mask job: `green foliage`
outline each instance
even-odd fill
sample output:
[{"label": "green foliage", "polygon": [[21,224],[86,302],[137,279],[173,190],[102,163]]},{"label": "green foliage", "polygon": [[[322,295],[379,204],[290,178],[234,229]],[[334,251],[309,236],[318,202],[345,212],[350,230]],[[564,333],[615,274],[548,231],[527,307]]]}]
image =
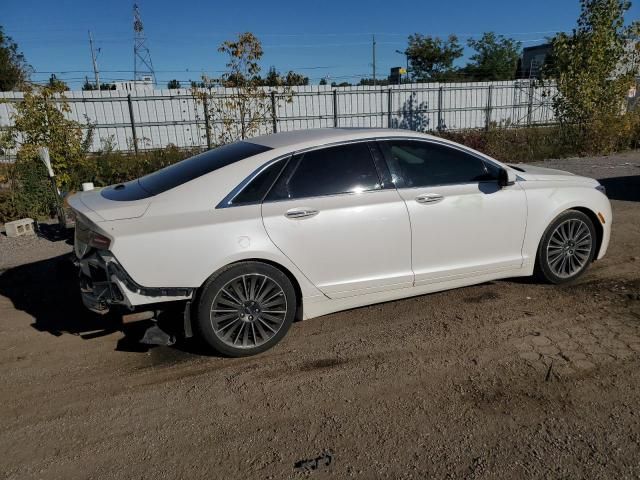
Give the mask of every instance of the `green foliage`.
[{"label": "green foliage", "polygon": [[440,81],[447,81],[455,78],[456,72],[452,63],[463,55],[463,48],[459,45],[458,38],[454,35],[450,35],[445,41],[437,37],[427,36],[417,33],[408,37],[408,46],[405,52],[410,62],[414,80],[419,82]]},{"label": "green foliage", "polygon": [[[116,184],[135,179],[196,154],[201,150],[185,150],[172,146],[163,149],[132,154],[114,151],[113,142],[104,142],[102,151],[88,156],[84,162],[75,165],[74,169],[69,172],[71,192],[79,190],[82,182],[92,182],[98,187]],[[0,223],[28,216],[34,218],[48,217],[55,213],[56,201],[43,164],[38,160],[29,159],[20,160],[13,164],[0,164],[0,182],[6,187],[0,190]]]},{"label": "green foliage", "polygon": [[309,78],[301,74],[291,71],[289,71],[284,77],[273,67],[270,68],[265,78],[260,80],[260,84],[263,86],[273,87],[292,86],[302,86],[309,85]]},{"label": "green foliage", "polygon": [[19,89],[29,78],[32,67],[27,63],[23,54],[18,51],[18,46],[12,39],[4,33],[2,25],[0,28],[0,91],[10,91]]},{"label": "green foliage", "polygon": [[[263,81],[260,75],[261,69],[259,62],[264,52],[259,39],[250,32],[238,34],[237,40],[223,42],[217,50],[228,56],[227,71],[220,80],[221,85],[232,90],[231,94],[219,95],[211,91],[212,82],[204,76],[202,85],[192,84],[192,95],[208,109],[208,114],[214,126],[217,142],[224,144],[258,135],[263,127],[271,122],[272,105],[269,95],[263,86]],[[291,102],[292,95],[287,83],[308,83],[307,77],[298,78],[294,72],[289,72],[282,84],[277,99]],[[272,80],[277,81],[278,72],[273,69],[270,73]]]},{"label": "green foliage", "polygon": [[438,134],[441,136],[468,146],[502,161],[509,162],[530,162],[553,158],[615,152],[640,147],[640,111],[619,116],[607,124],[599,124],[592,139],[585,141],[582,135],[575,135],[573,130],[568,130],[559,125],[540,127],[512,128],[493,128],[489,130],[467,130],[454,132],[446,131]]},{"label": "green foliage", "polygon": [[167,87],[169,89],[180,89],[181,87],[181,82],[175,79],[173,79],[168,82]]},{"label": "green foliage", "polygon": [[[87,78],[81,89],[84,91],[95,91],[96,87],[95,83],[91,83]],[[116,90],[116,85],[111,83],[100,83],[100,91],[103,91]]]},{"label": "green foliage", "polygon": [[[363,86],[373,86],[374,84],[373,78],[361,78],[358,84],[358,85]],[[385,86],[389,85],[389,79],[387,78],[376,78],[375,85],[378,86]]]},{"label": "green foliage", "polygon": [[79,123],[66,118],[65,115],[70,109],[60,85],[48,85],[43,87],[25,87],[23,101],[15,105],[16,112],[13,116],[13,125],[0,134],[0,149],[10,149],[17,148],[17,154],[18,162],[38,161],[37,151],[39,147],[48,147],[52,165],[59,187],[63,190],[68,190],[72,187],[70,174],[85,160],[92,129],[84,137]]},{"label": "green foliage", "polygon": [[35,219],[52,216],[55,212],[56,206],[56,198],[44,164],[37,159],[29,158],[20,158],[15,163],[12,174],[12,186],[11,190],[12,194],[11,202],[13,207],[19,218],[26,217],[30,217]]},{"label": "green foliage", "polygon": [[57,78],[56,74],[51,74],[50,78],[48,82],[49,86],[57,90],[64,91],[68,91],[69,89],[68,85],[63,81]]},{"label": "green foliage", "polygon": [[471,62],[466,65],[462,72],[467,79],[474,81],[511,80],[515,78],[518,60],[520,55],[521,44],[513,39],[498,35],[493,32],[485,32],[479,40],[471,39],[467,41],[468,46],[474,49],[475,53],[470,58]]},{"label": "green foliage", "polygon": [[21,218],[16,209],[14,204],[12,195],[10,190],[0,190],[0,223],[3,223]]},{"label": "green foliage", "polygon": [[[545,72],[545,77],[555,81],[559,93],[554,99],[554,107],[555,113],[562,126],[567,130],[572,130],[571,135],[581,138],[585,143],[594,142],[594,135],[607,129],[608,125],[617,124],[617,119],[622,113],[626,93],[633,82],[633,71],[623,69],[629,63],[632,52],[628,47],[628,41],[639,33],[638,21],[625,27],[624,15],[631,5],[627,0],[581,0],[581,12],[577,26],[570,34],[560,33],[553,40],[553,51],[552,60]],[[589,148],[605,148],[596,145]],[[604,143],[610,143],[610,139]]]},{"label": "green foliage", "polygon": [[76,190],[85,182],[92,182],[98,187],[121,183],[138,178],[196,154],[201,150],[184,150],[172,145],[163,149],[141,152],[137,154],[132,154],[115,151],[112,142],[104,142],[102,151],[89,156],[71,175],[71,181]]}]

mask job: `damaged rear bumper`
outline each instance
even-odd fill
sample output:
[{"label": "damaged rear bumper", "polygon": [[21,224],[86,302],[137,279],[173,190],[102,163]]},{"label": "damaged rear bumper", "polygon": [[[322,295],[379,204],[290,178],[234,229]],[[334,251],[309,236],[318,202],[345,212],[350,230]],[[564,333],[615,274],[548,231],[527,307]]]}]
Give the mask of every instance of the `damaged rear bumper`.
[{"label": "damaged rear bumper", "polygon": [[92,311],[103,314],[108,312],[113,305],[122,306],[132,310],[137,306],[158,303],[191,299],[194,292],[193,288],[170,287],[166,288],[141,286],[133,280],[110,252],[94,251],[80,259],[76,258],[75,262],[79,269],[80,288],[84,305]]}]

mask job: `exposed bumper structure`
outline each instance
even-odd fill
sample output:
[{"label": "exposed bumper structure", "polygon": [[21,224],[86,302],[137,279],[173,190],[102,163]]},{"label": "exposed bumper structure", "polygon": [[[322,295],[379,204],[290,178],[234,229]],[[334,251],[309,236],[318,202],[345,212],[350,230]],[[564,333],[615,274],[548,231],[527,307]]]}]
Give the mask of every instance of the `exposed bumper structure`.
[{"label": "exposed bumper structure", "polygon": [[193,288],[174,288],[145,287],[138,284],[133,280],[110,252],[94,251],[80,259],[76,259],[76,263],[79,267],[80,285],[83,303],[88,309],[101,314],[107,313],[113,305],[123,306],[131,310],[138,306],[171,301],[188,300],[193,296]]}]

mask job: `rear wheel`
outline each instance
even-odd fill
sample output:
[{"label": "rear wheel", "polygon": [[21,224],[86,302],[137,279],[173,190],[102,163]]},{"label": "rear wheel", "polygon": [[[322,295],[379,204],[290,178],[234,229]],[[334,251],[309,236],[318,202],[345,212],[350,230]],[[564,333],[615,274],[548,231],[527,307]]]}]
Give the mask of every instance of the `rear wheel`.
[{"label": "rear wheel", "polygon": [[596,232],[593,223],[588,216],[581,212],[572,209],[561,214],[549,225],[540,243],[537,255],[536,266],[538,276],[551,283],[558,284],[568,282],[578,277],[584,272],[595,256]]},{"label": "rear wheel", "polygon": [[288,331],[295,316],[296,300],[295,290],[288,277],[278,269],[270,265],[259,262],[243,262],[234,265],[212,278],[205,286],[198,305],[197,320],[202,338],[217,351],[225,355],[236,357],[253,355],[265,351],[279,342]]}]

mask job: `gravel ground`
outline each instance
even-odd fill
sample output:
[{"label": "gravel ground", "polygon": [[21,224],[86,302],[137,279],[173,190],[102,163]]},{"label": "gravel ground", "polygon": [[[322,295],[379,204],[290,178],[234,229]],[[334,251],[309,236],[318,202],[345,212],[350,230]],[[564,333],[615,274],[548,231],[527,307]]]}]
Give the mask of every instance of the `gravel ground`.
[{"label": "gravel ground", "polygon": [[[610,157],[546,161],[543,165],[604,179],[614,207],[613,237],[608,254],[574,284],[554,288],[524,279],[501,281],[343,312],[295,324],[282,344],[261,356],[243,359],[226,359],[207,355],[192,344],[144,349],[118,330],[112,319],[97,317],[81,309],[72,270],[65,257],[70,245],[38,238],[0,239],[0,379],[0,477],[9,479],[128,478],[490,478],[640,478],[640,151]],[[320,462],[297,463],[324,455]],[[296,465],[319,469],[302,471]]]}]

